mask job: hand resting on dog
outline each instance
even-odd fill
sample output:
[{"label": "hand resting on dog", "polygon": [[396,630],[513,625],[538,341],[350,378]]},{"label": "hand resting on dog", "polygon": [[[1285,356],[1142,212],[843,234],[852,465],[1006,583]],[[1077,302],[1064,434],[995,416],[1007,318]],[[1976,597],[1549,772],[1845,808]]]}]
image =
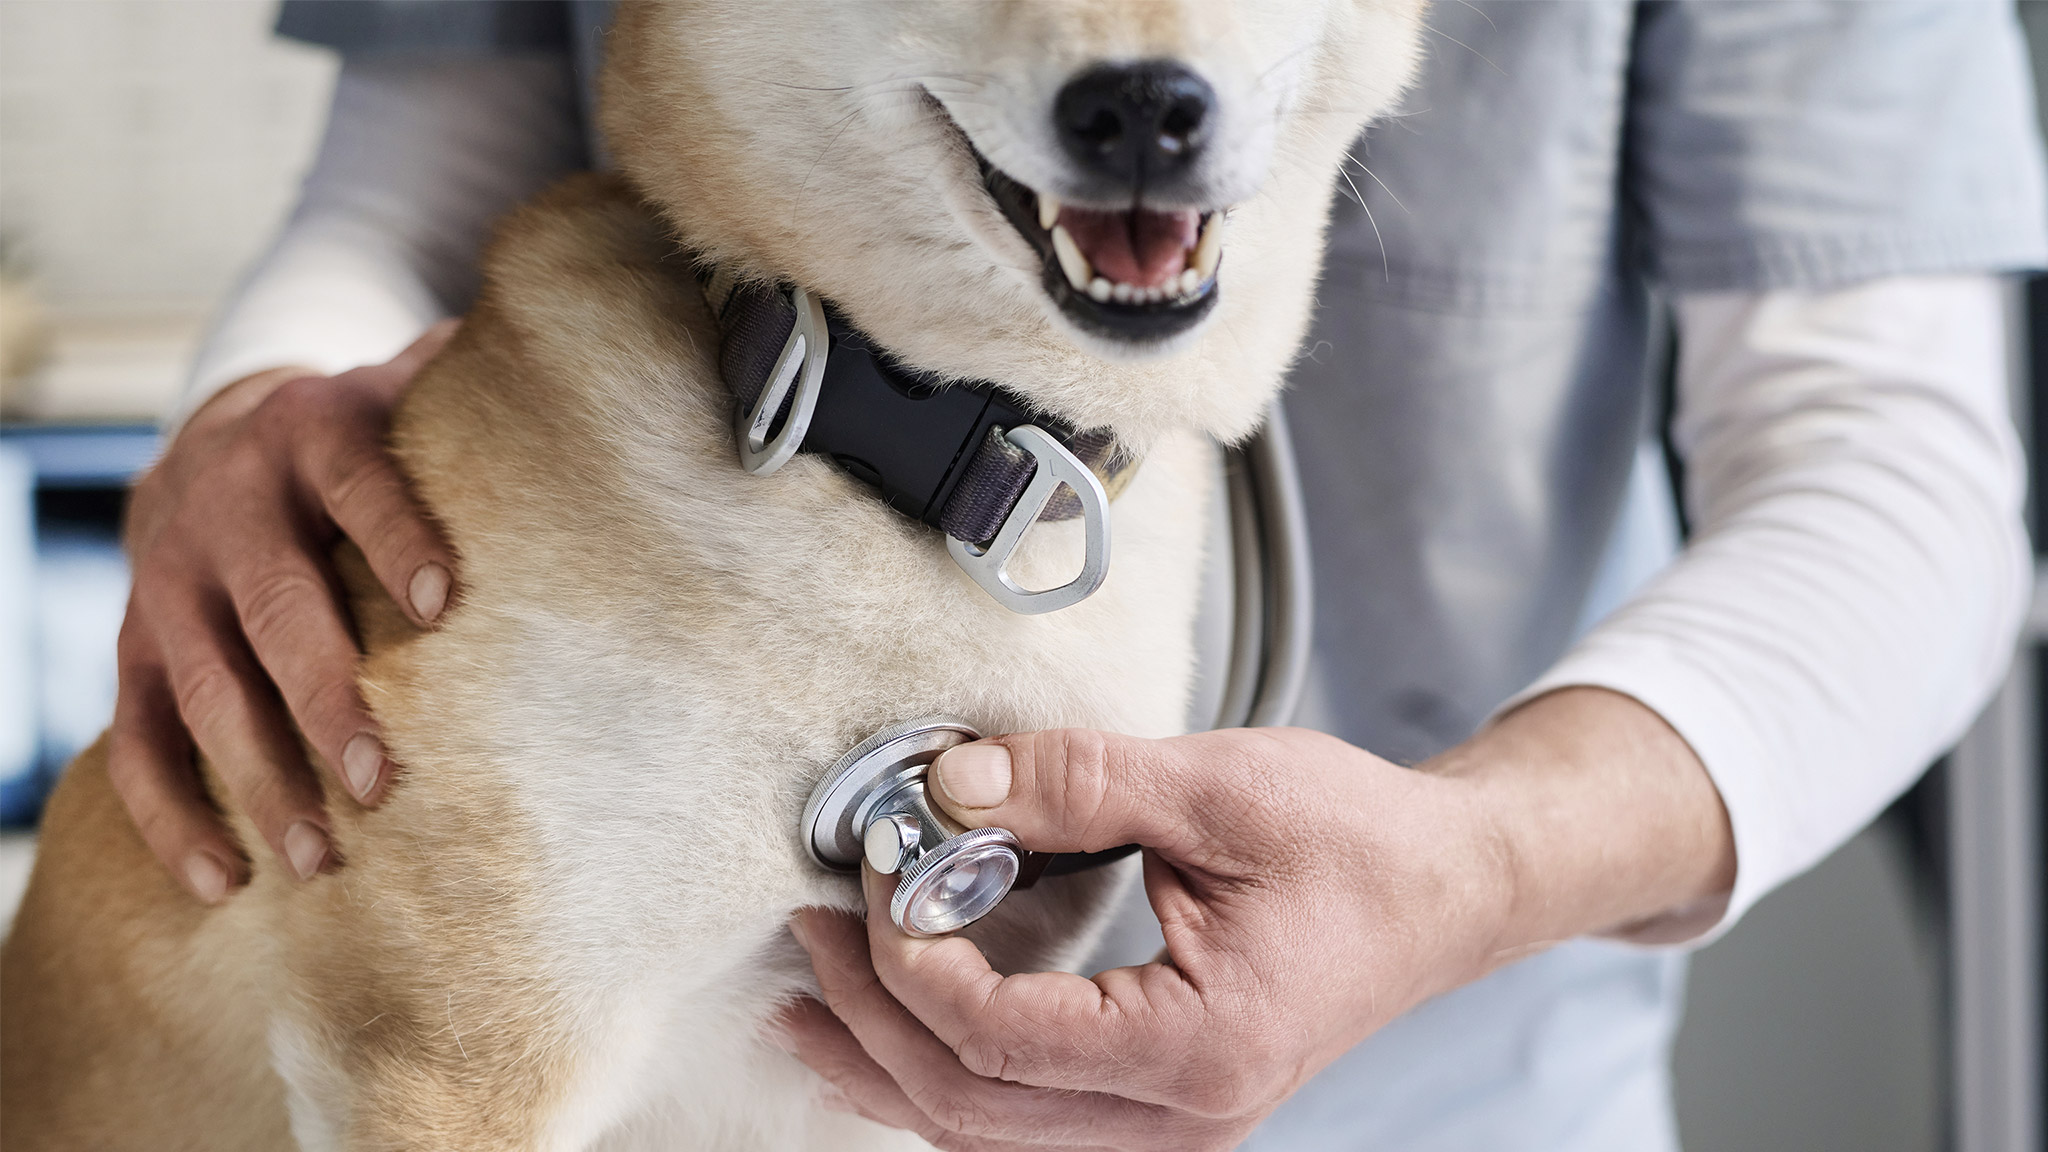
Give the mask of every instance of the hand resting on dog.
[{"label": "hand resting on dog", "polygon": [[1009,827],[1028,848],[1084,852],[1135,841],[1145,846],[1144,883],[1168,945],[1159,961],[1086,978],[1057,972],[1000,977],[966,938],[909,939],[886,914],[895,879],[867,872],[868,918],[805,909],[792,928],[811,956],[825,1002],[801,1001],[780,1018],[792,1050],[837,1089],[829,1102],[952,1149],[1091,1148],[1196,1150],[1230,1148],[1314,1072],[1414,1005],[1559,940],[1604,929],[1649,938],[1697,933],[1733,886],[1735,853],[1724,807],[1704,768],[1678,734],[1637,701],[1599,688],[1567,688],[1533,700],[1461,746],[1411,771],[1316,731],[1232,729],[1155,742],[1088,731],[1038,732],[960,746],[937,761],[940,801],[966,825]]},{"label": "hand resting on dog", "polygon": [[450,599],[454,553],[415,503],[385,446],[391,410],[415,374],[447,342],[456,325],[446,321],[387,363],[325,378],[293,367],[263,372],[227,387],[194,414],[133,492],[125,535],[135,580],[118,645],[119,690],[111,734],[108,775],[152,851],[191,892],[210,904],[247,879],[247,864],[203,790],[193,762],[195,741],[292,874],[304,879],[334,865],[322,794],[291,721],[350,794],[367,804],[379,800],[390,770],[377,729],[354,686],[359,650],[328,556],[342,533],[359,545],[381,584],[419,626],[431,625]]}]

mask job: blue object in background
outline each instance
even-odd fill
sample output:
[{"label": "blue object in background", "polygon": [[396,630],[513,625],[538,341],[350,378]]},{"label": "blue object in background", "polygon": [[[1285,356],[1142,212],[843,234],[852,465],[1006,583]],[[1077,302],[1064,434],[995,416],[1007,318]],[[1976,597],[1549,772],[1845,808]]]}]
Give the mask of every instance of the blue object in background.
[{"label": "blue object in background", "polygon": [[154,461],[159,449],[159,434],[153,425],[31,425],[0,429],[0,444],[26,457],[34,467],[37,486],[46,489],[125,489],[134,477]]},{"label": "blue object in background", "polygon": [[100,735],[112,717],[116,684],[116,645],[129,591],[129,572],[115,533],[71,526],[54,529],[46,525],[39,534],[37,562],[37,668],[40,680],[37,703],[41,776],[50,785],[67,762]]},{"label": "blue object in background", "polygon": [[35,666],[36,581],[34,541],[34,469],[29,457],[12,446],[0,442],[0,823],[12,824],[33,816],[41,801],[39,730]]},{"label": "blue object in background", "polygon": [[0,826],[32,826],[62,767],[105,728],[112,714],[116,681],[115,647],[130,580],[118,536],[121,495],[132,478],[156,456],[158,439],[154,428],[144,426],[12,427],[0,431]]}]

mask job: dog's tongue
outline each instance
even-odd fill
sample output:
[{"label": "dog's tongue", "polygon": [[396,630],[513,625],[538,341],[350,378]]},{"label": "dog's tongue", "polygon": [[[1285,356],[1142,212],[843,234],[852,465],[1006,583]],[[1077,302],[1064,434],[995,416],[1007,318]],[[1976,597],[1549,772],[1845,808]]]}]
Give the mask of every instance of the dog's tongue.
[{"label": "dog's tongue", "polygon": [[1198,240],[1199,214],[1195,210],[1157,211],[1144,209],[1109,211],[1062,206],[1056,223],[1064,226],[1097,274],[1113,282],[1144,288],[1158,286],[1185,270],[1187,255]]}]

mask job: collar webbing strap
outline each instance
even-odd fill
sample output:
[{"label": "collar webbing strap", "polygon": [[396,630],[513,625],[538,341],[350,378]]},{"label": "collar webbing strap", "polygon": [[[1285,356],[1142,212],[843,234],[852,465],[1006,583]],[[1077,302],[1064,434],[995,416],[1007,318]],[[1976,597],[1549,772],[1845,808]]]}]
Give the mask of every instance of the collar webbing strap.
[{"label": "collar webbing strap", "polygon": [[[1039,462],[1005,436],[1011,429],[1032,424],[1058,441],[1100,479],[1111,496],[1130,480],[1136,462],[1107,431],[1081,431],[1026,406],[999,387],[989,383],[946,383],[895,361],[828,305],[823,305],[827,358],[804,425],[799,450],[828,456],[843,469],[875,487],[892,507],[961,541],[985,546],[1005,523],[1037,471]],[[798,370],[785,355],[800,322],[798,305],[787,292],[718,269],[703,281],[706,298],[721,328],[720,371],[742,412],[751,411],[772,382],[786,390],[764,432],[774,436],[798,408],[801,393],[788,379]],[[1081,502],[1063,486],[1038,515],[1040,520],[1070,519],[1081,514]]]}]

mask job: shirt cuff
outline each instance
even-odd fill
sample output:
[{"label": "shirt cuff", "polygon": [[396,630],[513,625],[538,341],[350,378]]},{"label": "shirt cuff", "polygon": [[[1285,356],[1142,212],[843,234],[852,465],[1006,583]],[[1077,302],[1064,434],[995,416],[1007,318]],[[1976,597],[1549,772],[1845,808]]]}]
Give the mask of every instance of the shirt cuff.
[{"label": "shirt cuff", "polygon": [[259,282],[246,291],[208,337],[188,379],[185,393],[165,423],[166,437],[173,436],[187,418],[223,387],[259,372],[282,367],[303,367],[324,376],[390,360],[444,315],[444,310],[423,287],[394,267],[395,258],[375,247],[300,236],[264,266]]},{"label": "shirt cuff", "polygon": [[1689,660],[1678,646],[1638,632],[1610,640],[1595,632],[1587,636],[1549,671],[1497,708],[1487,723],[1544,694],[1568,687],[1597,687],[1628,696],[1656,713],[1684,739],[1705,767],[1725,804],[1733,834],[1737,863],[1735,886],[1727,896],[1686,906],[1602,934],[1608,938],[1636,945],[1702,947],[1716,940],[1781,879],[1813,862],[1775,859],[1789,839],[1775,816],[1787,810],[1787,800],[1777,794],[1763,768],[1768,762],[1766,751],[1752,736],[1755,719],[1745,715],[1712,672]]}]

